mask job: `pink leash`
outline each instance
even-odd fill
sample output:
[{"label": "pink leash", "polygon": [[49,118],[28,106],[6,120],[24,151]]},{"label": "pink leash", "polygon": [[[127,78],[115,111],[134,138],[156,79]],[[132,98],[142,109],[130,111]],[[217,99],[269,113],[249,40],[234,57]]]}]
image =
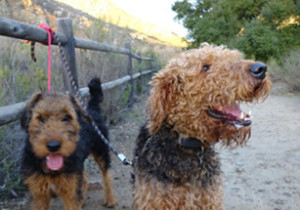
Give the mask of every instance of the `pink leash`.
[{"label": "pink leash", "polygon": [[[47,32],[48,36],[48,92],[50,92],[51,88],[51,43],[54,38],[54,33],[52,28],[45,24],[41,24],[37,27],[45,29]],[[35,62],[35,58],[33,53],[32,52],[32,57]],[[32,42],[32,49],[34,46],[34,42]],[[41,43],[39,44],[46,45],[47,45],[47,44]],[[27,40],[26,42],[28,43],[31,42]],[[33,52],[33,49],[32,50]]]}]

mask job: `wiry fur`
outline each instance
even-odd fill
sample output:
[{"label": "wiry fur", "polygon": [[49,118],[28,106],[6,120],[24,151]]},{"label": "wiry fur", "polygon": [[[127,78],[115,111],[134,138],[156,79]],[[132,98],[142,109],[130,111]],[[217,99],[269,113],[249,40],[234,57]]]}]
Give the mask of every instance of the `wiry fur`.
[{"label": "wiry fur", "polygon": [[[256,62],[252,60],[245,60],[240,52],[236,50],[230,50],[224,46],[215,46],[204,43],[200,48],[185,52],[171,61],[166,67],[155,75],[151,83],[153,86],[148,103],[147,111],[149,119],[142,128],[138,137],[135,152],[134,171],[135,175],[134,192],[134,209],[222,209],[222,201],[223,193],[219,160],[214,148],[214,143],[221,142],[225,145],[232,146],[242,145],[249,139],[252,127],[248,126],[240,128],[210,116],[207,112],[210,108],[244,102],[255,102],[260,99],[264,100],[269,94],[271,86],[269,75],[263,80],[257,78],[249,73],[250,66]],[[179,142],[184,138],[194,138],[202,141],[202,147],[193,149],[183,147]]]},{"label": "wiry fur", "polygon": [[[93,155],[101,170],[103,175],[105,195],[104,204],[111,207],[116,204],[112,188],[111,179],[108,170],[110,166],[110,162],[109,149],[103,142],[92,127],[91,124],[90,114],[106,138],[108,138],[108,131],[103,121],[99,104],[102,100],[102,92],[100,80],[96,78],[89,83],[91,98],[88,104],[87,111],[89,115],[82,109],[78,102],[73,96],[56,93],[38,94],[34,95],[29,101],[20,123],[27,133],[27,137],[23,154],[22,168],[22,172],[24,176],[24,182],[28,187],[30,193],[33,199],[32,208],[38,210],[44,210],[49,209],[49,203],[52,195],[56,195],[62,198],[64,202],[65,209],[72,210],[81,209],[87,192],[87,176],[84,170],[84,161],[90,153]],[[47,147],[47,142],[54,141],[61,143],[59,150],[52,153],[63,156],[63,168],[54,171],[49,169],[46,164],[46,156],[52,152]]]}]

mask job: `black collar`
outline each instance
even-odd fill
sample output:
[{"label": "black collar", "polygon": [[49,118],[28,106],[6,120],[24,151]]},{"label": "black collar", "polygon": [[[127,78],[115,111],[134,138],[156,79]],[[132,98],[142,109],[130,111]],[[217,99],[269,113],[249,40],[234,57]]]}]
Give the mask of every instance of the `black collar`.
[{"label": "black collar", "polygon": [[202,141],[198,139],[190,137],[188,138],[183,138],[179,139],[179,144],[183,147],[187,149],[199,149],[204,147],[204,145]]}]

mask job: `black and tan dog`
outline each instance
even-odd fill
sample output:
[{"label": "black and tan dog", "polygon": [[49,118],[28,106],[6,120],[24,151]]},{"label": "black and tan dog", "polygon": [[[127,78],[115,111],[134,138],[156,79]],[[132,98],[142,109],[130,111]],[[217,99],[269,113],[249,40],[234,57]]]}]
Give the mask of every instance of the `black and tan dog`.
[{"label": "black and tan dog", "polygon": [[26,140],[23,156],[22,169],[24,177],[24,183],[27,185],[33,200],[32,205],[33,209],[38,210],[45,210],[49,209],[50,198],[54,195],[58,196],[63,200],[65,209],[70,210],[77,210],[82,209],[87,191],[87,176],[84,170],[84,161],[90,153],[91,153],[98,164],[103,174],[104,194],[104,206],[113,207],[116,203],[113,191],[110,174],[108,170],[110,166],[110,161],[109,150],[97,134],[91,125],[91,116],[107,139],[108,131],[103,121],[99,105],[103,97],[100,80],[94,77],[89,84],[90,93],[91,97],[88,103],[87,109],[88,115],[82,108],[73,96],[56,93],[43,94],[39,93],[33,96],[29,101],[25,111],[21,120],[21,124],[28,136]]}]

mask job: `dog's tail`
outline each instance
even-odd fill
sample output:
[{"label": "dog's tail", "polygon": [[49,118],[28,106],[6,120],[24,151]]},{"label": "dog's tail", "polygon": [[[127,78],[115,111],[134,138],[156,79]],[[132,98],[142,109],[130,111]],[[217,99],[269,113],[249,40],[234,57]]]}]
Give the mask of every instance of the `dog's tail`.
[{"label": "dog's tail", "polygon": [[94,77],[89,83],[88,85],[90,94],[90,99],[88,103],[88,108],[93,108],[91,107],[97,106],[98,108],[99,104],[103,101],[103,93],[101,85],[101,81],[100,78],[96,77]]}]

